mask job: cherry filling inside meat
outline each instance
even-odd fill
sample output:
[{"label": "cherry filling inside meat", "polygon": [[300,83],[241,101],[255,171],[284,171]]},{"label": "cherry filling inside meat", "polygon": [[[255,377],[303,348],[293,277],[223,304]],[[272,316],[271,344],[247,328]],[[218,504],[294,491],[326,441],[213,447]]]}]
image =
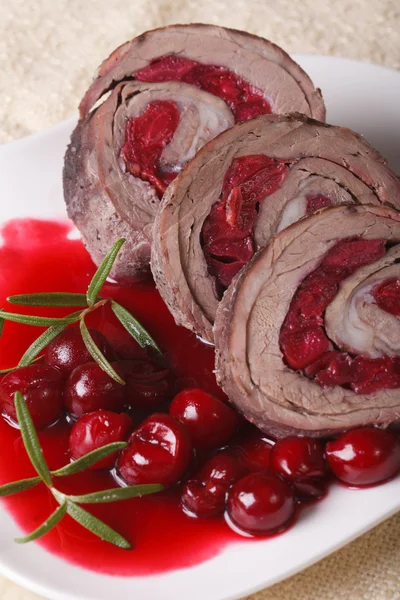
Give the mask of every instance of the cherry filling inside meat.
[{"label": "cherry filling inside meat", "polygon": [[377,305],[383,310],[395,316],[400,316],[400,278],[390,278],[375,287],[371,292]]},{"label": "cherry filling inside meat", "polygon": [[178,173],[163,171],[160,162],[161,156],[164,148],[171,140],[179,124],[179,112],[175,103],[170,101],[156,101],[149,104],[141,116],[127,120],[125,131],[125,142],[122,148],[122,154],[124,158],[127,170],[134,176],[149,182],[153,185],[160,196],[164,193],[165,189]]},{"label": "cherry filling inside meat", "polygon": [[149,65],[136,72],[135,78],[140,81],[153,82],[180,81],[197,86],[203,90],[223,99],[231,109],[235,117],[236,122],[245,121],[260,115],[272,113],[272,106],[264,97],[262,91],[253,87],[243,79],[225,67],[201,64],[195,61],[175,55],[170,55],[154,59]]},{"label": "cherry filling inside meat", "polygon": [[[252,87],[243,79],[226,68],[212,65],[204,65],[182,57],[171,55],[155,59],[146,67],[135,73],[135,78],[140,81],[152,82],[181,81],[195,86],[224,100],[233,112],[236,122],[245,121],[260,115],[272,113],[271,106],[260,91]],[[177,176],[176,172],[163,170],[160,164],[161,155],[165,146],[170,143],[179,123],[180,117],[177,105],[170,101],[156,101],[149,104],[141,116],[127,120],[125,131],[125,142],[122,148],[122,155],[128,171],[133,175],[151,183],[161,197],[170,182]]]},{"label": "cherry filling inside meat", "polygon": [[[372,263],[385,255],[385,242],[381,240],[367,240],[355,238],[340,241],[329,251],[318,268],[305,278],[295,293],[280,333],[280,345],[286,363],[292,368],[304,370],[306,375],[322,385],[340,385],[351,389],[357,393],[370,393],[383,389],[400,387],[400,358],[385,356],[381,358],[371,358],[351,355],[334,348],[325,331],[323,324],[323,314],[338,292],[339,284],[359,268]],[[374,288],[372,295],[380,308],[396,315],[400,314],[400,304],[399,297],[400,281],[396,279],[389,279]]]},{"label": "cherry filling inside meat", "polygon": [[285,179],[288,169],[284,162],[270,158],[262,154],[255,154],[241,157],[234,159],[225,176],[220,199],[212,207],[209,215],[204,223],[202,234],[203,249],[210,274],[216,277],[217,291],[222,294],[223,290],[231,283],[232,279],[252,257],[255,251],[253,236],[254,225],[260,206],[264,199],[276,191]]},{"label": "cherry filling inside meat", "polygon": [[323,208],[328,207],[332,205],[331,199],[326,196],[322,194],[316,194],[314,195],[308,195],[306,198],[306,215],[308,216]]}]

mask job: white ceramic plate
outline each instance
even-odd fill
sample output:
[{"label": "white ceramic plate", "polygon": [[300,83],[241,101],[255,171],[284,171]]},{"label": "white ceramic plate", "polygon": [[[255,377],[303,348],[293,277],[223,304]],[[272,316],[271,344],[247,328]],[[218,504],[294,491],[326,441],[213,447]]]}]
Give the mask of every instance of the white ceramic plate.
[{"label": "white ceramic plate", "polygon": [[[344,545],[393,514],[400,509],[400,477],[380,487],[359,491],[351,491],[335,485],[325,500],[303,512],[300,521],[288,532],[271,540],[254,543],[240,543],[223,551],[220,555],[198,566],[155,576],[124,578],[104,576],[81,569],[53,556],[37,545],[18,546],[11,540],[21,533],[0,504],[0,573],[21,585],[52,600],[107,600],[117,597],[130,597],[139,600],[225,600],[238,598],[279,581],[303,569]],[[360,132],[388,158],[393,168],[400,174],[400,143],[400,73],[373,65],[331,57],[303,56],[297,58],[323,92],[327,105],[329,122],[348,126]],[[61,182],[62,159],[74,121],[68,121],[46,132],[0,147],[0,184],[1,198],[0,221],[23,216],[32,216],[46,218],[64,215]]]}]

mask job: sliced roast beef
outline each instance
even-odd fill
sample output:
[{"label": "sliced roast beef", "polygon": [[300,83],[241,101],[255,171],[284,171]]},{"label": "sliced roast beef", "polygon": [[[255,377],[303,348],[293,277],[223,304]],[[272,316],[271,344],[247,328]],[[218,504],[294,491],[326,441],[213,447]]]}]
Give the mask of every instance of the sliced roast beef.
[{"label": "sliced roast beef", "polygon": [[[158,191],[161,195],[169,181],[205,142],[233,124],[233,118],[231,112],[222,100],[189,85],[175,82],[161,83],[128,82],[118,85],[100,107],[79,123],[72,135],[71,143],[67,151],[64,170],[64,191],[69,216],[74,220],[95,263],[100,263],[108,249],[118,238],[125,237],[127,241],[118,257],[114,273],[119,279],[130,279],[148,271],[153,220],[159,205]],[[155,114],[150,114],[145,124],[147,131],[127,131],[126,124],[138,122],[135,117],[144,118],[150,107],[155,107]],[[166,145],[158,144],[157,137],[170,134],[170,142]],[[153,169],[154,157],[159,154],[163,169]],[[145,169],[147,173],[147,180],[139,176]],[[131,145],[129,139],[130,133],[135,139]]]},{"label": "sliced roast beef", "polygon": [[370,206],[339,206],[325,209],[292,225],[280,233],[254,257],[233,281],[219,305],[215,321],[216,370],[218,382],[231,400],[246,417],[264,431],[279,437],[293,433],[323,436],[353,427],[375,424],[386,426],[400,419],[400,213],[387,208]]},{"label": "sliced roast beef", "polygon": [[236,112],[241,104],[251,101],[255,117],[257,102],[259,110],[258,115],[266,112],[260,101],[265,100],[270,106],[269,112],[282,113],[297,111],[321,120],[325,119],[325,110],[320,91],[316,89],[307,74],[280,48],[267,40],[245,32],[204,24],[186,25],[174,25],[146,32],[117,48],[100,66],[92,84],[86,93],[80,105],[81,117],[85,117],[101,97],[118,83],[135,78],[144,81],[184,81],[222,97]]},{"label": "sliced roast beef", "polygon": [[342,204],[387,204],[400,208],[400,182],[379,154],[359,135],[347,129],[327,125],[294,113],[288,116],[266,115],[235,126],[207,144],[168,188],[155,222],[152,258],[152,270],[158,288],[178,323],[191,329],[208,341],[213,341],[212,327],[220,298],[234,277],[260,247],[264,247],[273,235],[303,217],[328,206]]},{"label": "sliced roast beef", "polygon": [[236,123],[267,113],[282,113],[295,110],[324,120],[325,110],[321,95],[301,68],[282,50],[268,41],[248,34],[215,26],[197,25],[177,25],[145,33],[117,49],[100,67],[96,77],[81,103],[81,118],[74,132],[65,158],[64,193],[69,215],[76,223],[96,264],[102,259],[111,241],[124,235],[128,240],[113,272],[117,278],[132,278],[148,270],[153,221],[163,192],[184,166],[206,142]]}]

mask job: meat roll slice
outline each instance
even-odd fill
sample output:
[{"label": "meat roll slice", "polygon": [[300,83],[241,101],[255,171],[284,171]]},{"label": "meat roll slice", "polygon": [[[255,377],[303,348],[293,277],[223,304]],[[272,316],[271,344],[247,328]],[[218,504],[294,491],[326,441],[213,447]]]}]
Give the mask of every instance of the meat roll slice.
[{"label": "meat roll slice", "polygon": [[400,419],[400,213],[385,207],[352,205],[327,208],[294,224],[281,232],[249,262],[231,284],[219,305],[215,321],[216,371],[219,384],[242,413],[264,431],[279,437],[294,433],[323,436],[349,428],[375,424],[386,426]]},{"label": "meat roll slice", "polygon": [[218,304],[223,293],[239,270],[249,261],[257,250],[267,244],[273,235],[301,218],[327,206],[343,204],[389,204],[400,207],[400,181],[386,165],[384,159],[357,134],[347,129],[326,125],[297,114],[286,116],[262,116],[234,127],[206,145],[167,190],[155,223],[152,262],[152,271],[159,290],[178,323],[191,329],[208,341],[213,341],[212,328]]},{"label": "meat roll slice", "polygon": [[163,192],[184,166],[206,142],[236,123],[266,113],[282,113],[295,110],[320,119],[325,118],[325,108],[321,95],[301,68],[283,51],[269,41],[241,32],[207,25],[177,25],[145,33],[117,49],[100,67],[80,106],[81,118],[74,132],[65,158],[64,193],[69,215],[76,223],[95,262],[100,262],[111,242],[122,235],[128,238],[114,270],[114,277],[133,278],[148,270],[153,221]]}]

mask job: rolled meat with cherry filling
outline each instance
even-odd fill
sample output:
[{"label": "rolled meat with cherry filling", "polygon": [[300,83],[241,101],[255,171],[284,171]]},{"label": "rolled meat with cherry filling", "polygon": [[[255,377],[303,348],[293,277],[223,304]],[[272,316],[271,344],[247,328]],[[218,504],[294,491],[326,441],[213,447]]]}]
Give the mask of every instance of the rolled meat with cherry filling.
[{"label": "rolled meat with cherry filling", "polygon": [[377,425],[386,426],[400,419],[400,214],[390,208],[352,205],[327,208],[292,225],[280,233],[248,263],[231,284],[219,305],[215,321],[216,370],[218,382],[238,409],[262,430],[278,437],[293,434],[303,434],[321,437],[354,427]]},{"label": "rolled meat with cherry filling", "polygon": [[259,248],[265,247],[273,235],[303,217],[328,206],[343,204],[388,204],[400,208],[400,182],[379,154],[359,135],[347,129],[327,125],[297,114],[286,116],[266,115],[238,125],[220,135],[204,147],[170,186],[164,196],[154,227],[152,258],[152,271],[158,288],[178,324],[184,325],[208,341],[213,342],[212,328],[219,301],[234,277]]},{"label": "rolled meat with cherry filling", "polygon": [[115,264],[113,275],[118,278],[131,279],[147,271],[149,267],[152,226],[160,198],[168,185],[204,144],[236,123],[262,114],[287,112],[295,110],[320,119],[325,119],[325,107],[320,93],[303,70],[282,50],[268,41],[246,33],[209,25],[176,25],[148,32],[116,49],[102,65],[80,105],[81,118],[73,134],[65,157],[64,180],[64,194],[69,215],[82,233],[83,239],[95,262],[99,263],[112,242],[119,237],[126,237],[127,241]]}]

